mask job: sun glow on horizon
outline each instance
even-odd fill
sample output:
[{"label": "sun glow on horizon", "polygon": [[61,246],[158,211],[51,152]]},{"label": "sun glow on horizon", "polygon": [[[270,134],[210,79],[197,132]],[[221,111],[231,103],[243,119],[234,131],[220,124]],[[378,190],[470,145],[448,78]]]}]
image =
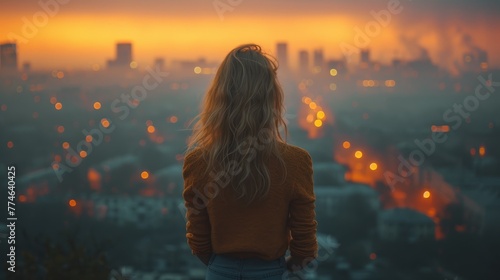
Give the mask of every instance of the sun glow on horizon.
[{"label": "sun glow on horizon", "polygon": [[[373,20],[369,13],[364,14],[324,13],[300,15],[298,21],[296,16],[285,14],[252,16],[243,12],[221,21],[214,10],[214,13],[167,16],[127,13],[122,12],[107,14],[95,12],[86,14],[73,11],[50,17],[47,24],[39,27],[33,36],[28,36],[26,42],[18,42],[18,55],[20,63],[29,62],[34,70],[61,68],[93,70],[96,66],[106,66],[106,61],[115,57],[115,44],[120,41],[127,41],[133,43],[133,60],[139,65],[152,65],[155,58],[164,57],[169,61],[179,59],[193,60],[203,57],[211,61],[221,61],[229,50],[238,45],[246,43],[256,43],[261,45],[265,51],[275,55],[275,43],[283,41],[288,42],[288,56],[291,67],[297,64],[299,50],[306,49],[312,57],[312,51],[320,48],[324,50],[325,59],[341,59],[344,55],[340,46],[343,42],[359,48],[370,48],[372,59],[387,63],[398,53],[398,59],[415,59],[414,49],[424,48],[428,50],[432,61],[445,67],[453,64],[453,59],[461,59],[464,49],[456,44],[462,34],[473,34],[474,42],[481,42],[482,48],[488,51],[489,65],[500,65],[500,57],[496,51],[500,46],[500,39],[490,37],[491,24],[479,23],[473,25],[455,20],[456,22],[449,21],[447,27],[436,27],[436,22],[430,19],[415,25],[405,25],[402,17],[394,17],[390,24],[384,27],[363,46],[356,45],[355,40],[356,33],[355,28],[365,29],[367,23]],[[0,23],[6,32],[0,34],[0,42],[13,41],[11,34],[16,34],[22,40],[23,21],[19,19],[30,14],[18,12],[0,17]],[[453,55],[444,56],[450,46],[443,44],[443,40],[449,41],[453,38]],[[402,37],[407,38],[407,43],[402,42]],[[442,38],[442,34],[448,34],[446,38]]]},{"label": "sun glow on horizon", "polygon": [[[205,57],[210,60],[222,60],[228,50],[238,45],[253,42],[261,45],[265,51],[274,55],[276,42],[288,37],[290,62],[295,62],[297,49],[306,49],[311,51],[315,48],[323,48],[328,52],[331,45],[337,46],[341,41],[352,40],[352,27],[357,23],[355,17],[335,16],[310,16],[299,22],[291,18],[265,17],[258,18],[246,16],[233,19],[229,22],[220,22],[218,17],[168,18],[159,18],[135,15],[96,15],[62,14],[50,19],[50,23],[37,29],[36,35],[24,42],[18,42],[18,54],[21,61],[30,61],[34,69],[60,67],[91,68],[95,64],[105,65],[106,61],[115,57],[115,44],[120,41],[130,41],[133,45],[133,58],[138,64],[151,65],[156,57],[168,57],[172,59],[194,59]],[[13,30],[14,34],[22,35],[21,31],[22,23],[15,24],[18,20],[7,25],[7,30]],[[11,41],[7,35],[0,34],[0,41]],[[324,34],[335,34],[334,38]],[[337,53],[339,58],[343,53]]]}]

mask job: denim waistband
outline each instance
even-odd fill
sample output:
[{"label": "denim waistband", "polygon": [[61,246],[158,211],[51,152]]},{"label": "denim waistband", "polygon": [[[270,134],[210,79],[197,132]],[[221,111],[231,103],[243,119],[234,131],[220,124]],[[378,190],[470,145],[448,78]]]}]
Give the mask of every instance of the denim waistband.
[{"label": "denim waistband", "polygon": [[235,268],[233,269],[241,270],[246,268],[250,269],[255,268],[263,269],[267,268],[271,269],[276,268],[285,268],[286,265],[285,260],[285,255],[275,260],[265,260],[257,258],[237,258],[221,254],[217,254],[213,253],[209,261],[209,265],[215,262],[219,266],[223,266],[227,268]]}]

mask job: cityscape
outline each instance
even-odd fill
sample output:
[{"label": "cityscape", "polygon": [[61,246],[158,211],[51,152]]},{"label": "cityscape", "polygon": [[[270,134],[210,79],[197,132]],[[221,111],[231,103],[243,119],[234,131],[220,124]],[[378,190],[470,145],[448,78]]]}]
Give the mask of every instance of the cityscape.
[{"label": "cityscape", "polygon": [[[372,60],[370,49],[361,49],[353,64],[346,58],[326,58],[321,48],[290,53],[288,42],[277,41],[273,53],[279,63],[279,75],[285,94],[289,135],[288,142],[309,150],[313,160],[320,255],[324,256],[315,268],[307,269],[302,279],[494,279],[498,274],[500,219],[500,122],[498,89],[500,69],[490,69],[487,52],[477,48],[466,51],[457,67],[461,71],[455,75],[433,63],[424,49],[414,61],[393,57],[391,65]],[[205,267],[191,253],[185,239],[185,211],[181,195],[183,190],[182,165],[192,118],[197,114],[201,100],[220,62],[203,59],[168,61],[159,57],[142,69],[134,59],[133,42],[122,41],[115,44],[115,58],[107,58],[106,65],[94,65],[88,70],[33,71],[29,62],[20,63],[15,41],[0,44],[0,140],[1,166],[3,170],[12,164],[16,167],[17,271],[13,279],[36,279],[42,275],[57,280],[59,270],[49,270],[50,266],[75,266],[71,256],[87,261],[89,279],[108,279],[118,272],[136,279],[204,279]],[[290,62],[292,55],[299,61],[295,68]],[[7,237],[7,225],[2,225],[3,235]],[[2,173],[2,181],[7,182],[6,173]]]}]

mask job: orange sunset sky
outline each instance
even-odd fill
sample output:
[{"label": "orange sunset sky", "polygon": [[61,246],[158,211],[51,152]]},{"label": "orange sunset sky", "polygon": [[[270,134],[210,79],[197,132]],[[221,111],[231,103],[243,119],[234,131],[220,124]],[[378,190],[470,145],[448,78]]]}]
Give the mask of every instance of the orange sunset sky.
[{"label": "orange sunset sky", "polygon": [[[340,47],[341,42],[355,46],[354,39],[356,26],[364,30],[367,23],[374,19],[370,12],[386,9],[391,1],[367,0],[352,1],[318,0],[277,1],[251,0],[146,0],[142,1],[122,0],[58,0],[41,0],[40,3],[50,3],[51,16],[46,13],[37,0],[21,0],[17,1],[3,1],[0,5],[0,42],[7,42],[17,37],[19,63],[29,61],[34,69],[51,69],[56,68],[89,69],[94,64],[105,65],[107,59],[114,58],[116,41],[133,41],[133,56],[140,66],[150,65],[156,57],[164,57],[168,63],[175,59],[195,59],[202,57],[212,60],[219,60],[233,47],[242,43],[252,42],[260,44],[269,52],[274,52],[276,42],[285,41],[289,42],[289,53],[292,66],[296,64],[297,50],[323,48],[326,58],[341,58],[343,54]],[[500,38],[497,34],[500,26],[500,1],[481,0],[477,1],[449,0],[436,1],[426,0],[419,1],[401,0],[399,4],[400,13],[391,15],[390,22],[372,37],[367,45],[372,51],[372,59],[387,63],[394,57],[410,59],[420,56],[422,49],[426,49],[434,62],[451,70],[461,59],[464,52],[476,49],[487,50],[490,67],[500,67]],[[215,1],[222,10],[225,4],[228,10],[218,12],[214,5]],[[26,21],[34,25],[35,30],[28,30]],[[41,13],[48,15],[45,20]]]}]

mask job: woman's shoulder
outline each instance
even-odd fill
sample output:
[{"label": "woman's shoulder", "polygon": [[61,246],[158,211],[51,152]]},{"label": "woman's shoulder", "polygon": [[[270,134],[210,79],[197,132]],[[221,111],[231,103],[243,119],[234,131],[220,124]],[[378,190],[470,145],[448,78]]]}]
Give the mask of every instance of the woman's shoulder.
[{"label": "woman's shoulder", "polygon": [[288,143],[283,142],[279,142],[285,155],[288,155],[294,157],[299,157],[310,156],[308,151],[305,149],[301,147]]}]

